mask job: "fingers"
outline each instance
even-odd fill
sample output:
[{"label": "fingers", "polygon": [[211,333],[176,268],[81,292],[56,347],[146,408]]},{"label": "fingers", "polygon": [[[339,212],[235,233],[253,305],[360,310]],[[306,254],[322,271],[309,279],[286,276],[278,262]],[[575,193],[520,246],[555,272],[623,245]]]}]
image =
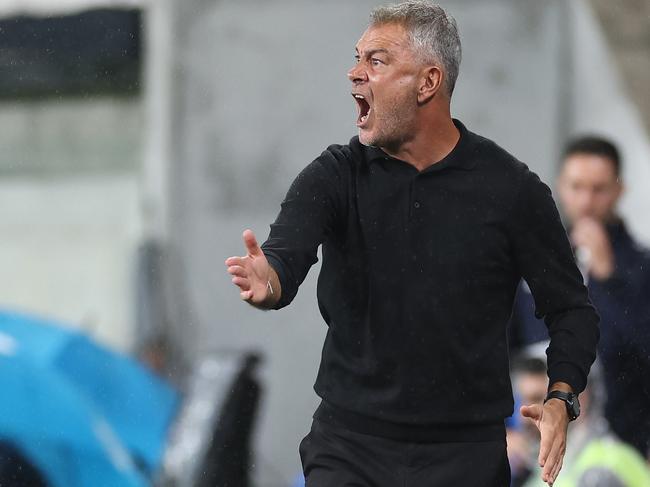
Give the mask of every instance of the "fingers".
[{"label": "fingers", "polygon": [[525,405],[521,406],[520,411],[521,415],[536,421],[541,419],[543,409],[541,405],[535,404],[529,406]]},{"label": "fingers", "polygon": [[235,285],[239,286],[242,291],[246,291],[250,290],[250,282],[248,278],[241,277],[237,276],[232,277],[232,281]]},{"label": "fingers", "polygon": [[558,436],[553,443],[552,448],[551,448],[547,457],[540,465],[543,466],[542,479],[547,482],[554,482],[561,467],[565,450],[564,446],[564,441],[562,437]]},{"label": "fingers", "polygon": [[540,448],[538,458],[538,463],[541,467],[545,467],[544,471],[545,473],[550,470],[551,464],[547,469],[546,466],[548,463],[549,455],[553,447],[555,439],[548,427],[544,427],[543,429],[540,429]]},{"label": "fingers", "polygon": [[[243,233],[243,238],[246,249],[248,254],[252,256],[257,256],[264,255],[253,233],[250,229],[246,229]],[[242,257],[238,256],[232,256],[227,258],[224,262],[226,266],[237,266],[246,267],[247,263],[251,259],[247,256]]]},{"label": "fingers", "polygon": [[240,297],[244,300],[250,300],[253,296],[251,278],[255,279],[254,271],[251,266],[254,260],[251,257],[261,256],[263,253],[256,239],[254,234],[250,229],[246,229],[242,235],[248,255],[243,257],[237,256],[228,257],[224,262],[227,267],[227,272],[233,276],[231,281],[240,288]]},{"label": "fingers", "polygon": [[247,273],[244,267],[238,265],[235,265],[228,267],[227,272],[234,276],[238,276],[246,278],[247,277]]},{"label": "fingers", "polygon": [[249,254],[254,255],[258,255],[262,254],[262,251],[258,244],[256,239],[253,233],[250,229],[246,229],[243,233],[243,239],[247,250]]},{"label": "fingers", "polygon": [[225,265],[230,266],[245,266],[245,258],[243,257],[234,256],[227,258],[225,261]]},{"label": "fingers", "polygon": [[241,289],[240,296],[244,299],[249,299],[252,295],[251,284],[247,274],[246,269],[240,266],[236,265],[232,265],[226,270],[234,277],[230,280]]},{"label": "fingers", "polygon": [[551,485],[555,482],[560,472],[563,462],[564,455],[563,453],[556,465],[551,475]]}]

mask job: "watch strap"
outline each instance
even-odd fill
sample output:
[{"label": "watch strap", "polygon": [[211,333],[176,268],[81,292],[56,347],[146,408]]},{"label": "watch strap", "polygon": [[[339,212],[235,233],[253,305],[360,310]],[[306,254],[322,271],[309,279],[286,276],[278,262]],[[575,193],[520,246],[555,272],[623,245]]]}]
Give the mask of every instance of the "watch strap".
[{"label": "watch strap", "polygon": [[575,393],[556,390],[551,390],[547,395],[544,401],[544,404],[549,400],[554,398],[559,399],[564,401],[566,406],[567,412],[569,416],[569,420],[571,421],[575,420],[578,416],[576,413],[575,403],[578,396]]}]

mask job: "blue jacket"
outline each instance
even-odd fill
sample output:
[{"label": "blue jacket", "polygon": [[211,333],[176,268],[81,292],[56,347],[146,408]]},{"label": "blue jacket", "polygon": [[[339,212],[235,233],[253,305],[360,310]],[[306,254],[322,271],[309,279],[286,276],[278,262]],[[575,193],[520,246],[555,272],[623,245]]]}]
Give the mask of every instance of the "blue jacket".
[{"label": "blue jacket", "polygon": [[[648,453],[650,434],[650,252],[637,244],[629,234],[623,221],[619,220],[606,226],[615,256],[615,271],[611,277],[603,281],[599,281],[590,276],[587,285],[591,299],[601,316],[601,336],[598,348],[598,356],[603,368],[605,385],[608,397],[605,414],[613,430],[620,438],[636,447],[645,457]],[[535,304],[533,296],[525,282],[521,281],[518,288],[509,329],[509,345],[512,352],[528,345],[550,339],[544,322],[534,316]]]}]

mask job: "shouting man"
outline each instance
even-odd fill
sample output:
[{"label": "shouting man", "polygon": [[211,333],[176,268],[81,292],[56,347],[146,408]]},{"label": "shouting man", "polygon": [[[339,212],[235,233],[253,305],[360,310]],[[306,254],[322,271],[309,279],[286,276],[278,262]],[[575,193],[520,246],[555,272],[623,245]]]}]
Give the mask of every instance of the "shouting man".
[{"label": "shouting man", "polygon": [[541,432],[539,459],[543,480],[551,484],[562,467],[568,422],[578,414],[577,395],[584,389],[599,337],[599,317],[590,301],[548,186],[529,168],[493,142],[470,131],[450,114],[450,102],[459,69],[461,49],[456,23],[440,6],[424,1],[410,1],[373,10],[369,26],[356,45],[356,63],[348,73],[352,96],[358,108],[358,134],[346,145],[332,145],[300,172],[291,184],[267,240],[260,246],[250,229],[243,232],[247,256],[226,258],[225,264],[243,300],[260,309],[280,309],[290,304],[322,247],[323,260],[317,289],[318,307],[328,328],[314,389],[322,401],[313,416],[311,429],[298,445],[307,487],[372,487],[419,486],[508,487],[510,480],[504,421],[513,411],[506,329],[519,279],[525,278],[534,294],[537,315],[544,318],[552,338],[548,350],[549,395],[544,403],[522,406],[522,413],[534,422]]}]

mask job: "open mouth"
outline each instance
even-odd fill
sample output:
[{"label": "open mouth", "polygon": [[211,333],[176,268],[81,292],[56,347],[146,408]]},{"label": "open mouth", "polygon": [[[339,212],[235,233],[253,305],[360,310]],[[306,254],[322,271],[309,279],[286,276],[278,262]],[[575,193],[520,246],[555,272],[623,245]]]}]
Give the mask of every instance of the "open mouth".
[{"label": "open mouth", "polygon": [[358,106],[358,116],[356,124],[359,128],[360,127],[364,126],[369,117],[372,110],[368,102],[364,96],[360,94],[354,93],[352,94]]}]

